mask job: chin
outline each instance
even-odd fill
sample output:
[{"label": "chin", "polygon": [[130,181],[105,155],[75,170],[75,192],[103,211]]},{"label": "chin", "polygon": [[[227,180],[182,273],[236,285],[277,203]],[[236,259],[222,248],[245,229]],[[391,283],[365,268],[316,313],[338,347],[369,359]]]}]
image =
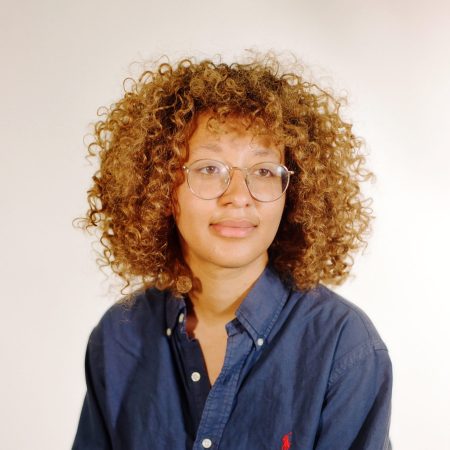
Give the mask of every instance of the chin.
[{"label": "chin", "polygon": [[252,264],[256,264],[260,259],[261,263],[267,260],[266,253],[256,254],[240,254],[237,252],[233,252],[231,251],[227,253],[222,255],[214,255],[210,260],[211,263],[219,267],[233,269],[243,268]]}]

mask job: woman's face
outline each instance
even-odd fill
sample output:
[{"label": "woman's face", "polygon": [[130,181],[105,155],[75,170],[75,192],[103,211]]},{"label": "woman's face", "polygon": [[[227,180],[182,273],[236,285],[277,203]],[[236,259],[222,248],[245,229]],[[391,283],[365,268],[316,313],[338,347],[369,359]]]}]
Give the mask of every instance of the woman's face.
[{"label": "woman's face", "polygon": [[[264,267],[269,259],[267,251],[275,236],[280,223],[285,202],[285,195],[272,202],[260,202],[252,198],[246,185],[244,171],[234,170],[229,187],[219,198],[208,200],[200,199],[192,193],[187,183],[187,179],[176,189],[176,198],[178,202],[178,209],[175,215],[183,253],[186,262],[195,274],[195,268],[219,267],[224,268],[247,268],[252,265]],[[210,159],[222,162],[231,167],[248,168],[260,162],[284,163],[283,148],[275,145],[268,137],[255,137],[251,131],[246,129],[238,118],[230,118],[217,130],[211,131],[207,126],[209,115],[203,114],[198,117],[197,126],[188,143],[189,158],[185,165],[189,166],[194,162],[201,159]]]}]

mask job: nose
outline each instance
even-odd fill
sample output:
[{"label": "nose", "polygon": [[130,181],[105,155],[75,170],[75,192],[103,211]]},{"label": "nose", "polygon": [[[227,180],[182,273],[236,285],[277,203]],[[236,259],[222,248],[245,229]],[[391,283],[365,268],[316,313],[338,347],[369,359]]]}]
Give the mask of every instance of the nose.
[{"label": "nose", "polygon": [[233,167],[231,173],[230,177],[231,177],[229,186],[222,196],[220,197],[221,201],[227,204],[233,204],[239,207],[244,207],[251,203],[253,200],[246,183],[246,175],[244,171],[237,167]]}]

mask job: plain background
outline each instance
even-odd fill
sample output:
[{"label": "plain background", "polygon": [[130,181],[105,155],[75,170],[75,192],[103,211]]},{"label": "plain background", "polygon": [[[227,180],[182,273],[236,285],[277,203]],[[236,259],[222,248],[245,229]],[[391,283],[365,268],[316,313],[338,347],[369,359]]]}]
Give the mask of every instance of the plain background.
[{"label": "plain background", "polygon": [[220,52],[229,60],[241,56],[245,48],[295,52],[311,69],[316,81],[350,97],[344,114],[355,123],[355,132],[366,139],[370,166],[377,174],[377,184],[367,186],[377,216],[369,249],[357,258],[352,279],[338,291],[368,312],[391,351],[395,374],[391,435],[395,450],[450,449],[449,405],[450,397],[448,260],[449,250],[449,201],[450,7],[447,1],[368,0],[324,1],[277,0],[179,1],[54,0],[2,1],[0,20],[1,220],[0,224],[1,332],[0,434],[2,450],[57,450],[71,447],[84,394],[84,353],[88,335],[106,308],[117,298],[117,291],[95,265],[90,239],[71,227],[72,219],[86,210],[85,195],[93,170],[85,160],[83,138],[100,105],[108,105],[122,95],[122,80],[136,69],[131,63],[167,54],[174,58],[186,55],[211,56]]}]

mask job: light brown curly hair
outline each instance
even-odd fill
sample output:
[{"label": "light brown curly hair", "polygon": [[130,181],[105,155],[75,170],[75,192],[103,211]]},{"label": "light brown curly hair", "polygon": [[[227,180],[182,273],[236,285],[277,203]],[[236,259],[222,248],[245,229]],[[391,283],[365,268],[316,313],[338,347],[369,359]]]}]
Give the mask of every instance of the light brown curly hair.
[{"label": "light brown curly hair", "polygon": [[353,264],[352,254],[364,244],[371,217],[370,201],[362,197],[359,183],[372,177],[372,173],[364,168],[366,160],[361,151],[362,140],[352,133],[352,126],[343,120],[340,113],[341,100],[302,77],[302,67],[296,63],[294,72],[285,70],[273,55],[255,56],[250,62],[229,64],[207,60],[184,59],[175,64],[158,63],[153,70],[147,70],[125,90],[124,96],[103,113],[94,125],[93,140],[89,147],[89,155],[99,158],[100,167],[93,177],[93,185],[88,192],[89,208],[80,225],[85,229],[98,226],[102,248],[100,262],[124,279],[125,288],[132,284],[144,288],[155,286],[159,289],[171,289],[176,295],[191,290],[193,277],[182,256],[173,214],[175,189],[185,180],[182,167],[188,158],[187,142],[193,131],[194,120],[201,112],[209,112],[221,121],[232,115],[250,120],[256,130],[259,126],[284,145],[286,166],[295,172],[287,192],[285,208],[279,229],[269,249],[269,261],[282,277],[291,280],[298,288],[311,289],[318,283],[339,284],[347,277]]}]

